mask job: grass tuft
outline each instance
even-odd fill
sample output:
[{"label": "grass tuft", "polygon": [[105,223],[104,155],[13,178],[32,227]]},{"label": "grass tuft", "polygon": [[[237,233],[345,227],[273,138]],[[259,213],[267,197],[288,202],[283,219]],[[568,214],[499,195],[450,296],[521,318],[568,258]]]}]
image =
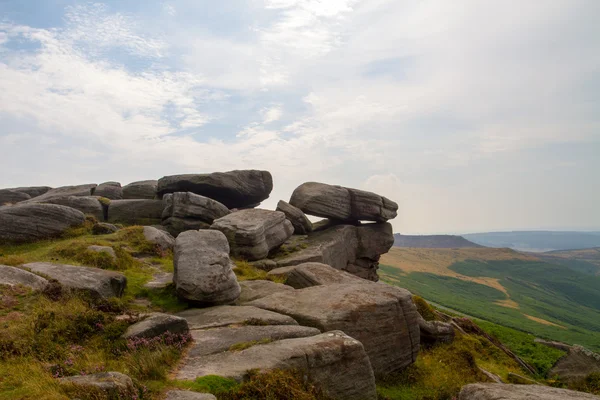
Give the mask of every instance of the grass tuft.
[{"label": "grass tuft", "polygon": [[267,271],[256,268],[246,261],[240,260],[235,260],[236,267],[234,271],[239,281],[252,280],[269,280],[278,283],[284,283],[286,277],[281,277],[269,275]]},{"label": "grass tuft", "polygon": [[417,308],[417,310],[422,317],[427,321],[433,321],[438,319],[436,314],[434,308],[421,297],[419,296],[413,296],[412,298],[414,303]]}]

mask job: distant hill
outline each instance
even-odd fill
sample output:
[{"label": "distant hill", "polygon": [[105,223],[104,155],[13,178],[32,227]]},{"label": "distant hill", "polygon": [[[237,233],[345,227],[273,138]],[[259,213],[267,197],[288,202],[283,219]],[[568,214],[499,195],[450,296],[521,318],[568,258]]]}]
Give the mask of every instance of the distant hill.
[{"label": "distant hill", "polygon": [[506,248],[463,248],[445,249],[392,247],[389,253],[381,256],[379,273],[383,281],[403,287],[428,300],[469,315],[528,332],[541,337],[573,344],[579,344],[600,352],[600,276],[598,272],[600,257],[598,249],[544,253],[522,253]]},{"label": "distant hill", "polygon": [[455,235],[403,235],[398,233],[394,235],[394,246],[399,247],[430,248],[478,248],[482,246],[465,239],[464,237]]},{"label": "distant hill", "polygon": [[539,252],[543,252],[555,250],[567,250],[582,249],[600,247],[600,232],[579,232],[557,231],[513,231],[511,232],[493,232],[466,234],[462,236],[468,240],[486,247],[509,248],[526,251]]}]

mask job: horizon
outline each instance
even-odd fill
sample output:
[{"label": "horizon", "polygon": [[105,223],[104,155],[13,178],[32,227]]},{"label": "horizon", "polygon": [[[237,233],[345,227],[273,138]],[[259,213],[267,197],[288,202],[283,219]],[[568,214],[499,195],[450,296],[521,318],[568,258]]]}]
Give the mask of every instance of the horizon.
[{"label": "horizon", "polygon": [[519,230],[555,230],[600,231],[600,185],[596,184],[600,167],[600,54],[596,51],[600,46],[600,2],[593,0],[555,0],[515,5],[509,2],[462,0],[460,4],[442,1],[398,0],[331,0],[326,2],[293,0],[235,0],[221,4],[204,0],[116,1],[42,0],[0,2],[0,168],[0,188],[39,185],[58,186],[115,181],[125,184],[167,175],[264,168],[274,175],[274,191],[261,207],[274,209],[278,199],[288,200],[296,187],[309,180],[373,191],[399,203],[398,217],[391,221],[395,232],[463,232],[458,234]]}]

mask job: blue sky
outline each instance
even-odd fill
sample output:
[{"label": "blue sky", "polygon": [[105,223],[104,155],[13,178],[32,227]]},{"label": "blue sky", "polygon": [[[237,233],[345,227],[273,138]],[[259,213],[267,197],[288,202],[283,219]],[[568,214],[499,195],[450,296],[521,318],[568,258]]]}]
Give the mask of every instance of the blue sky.
[{"label": "blue sky", "polygon": [[156,179],[169,174],[254,168],[271,170],[276,188],[264,207],[271,208],[304,181],[319,181],[377,191],[401,204],[394,230],[405,233],[432,233],[522,229],[600,229],[600,24],[600,2],[593,0],[504,1],[488,0],[260,0],[219,2],[190,0],[88,2],[73,0],[1,0],[0,13],[0,187],[32,185],[62,185],[117,180],[125,184],[135,180]]}]

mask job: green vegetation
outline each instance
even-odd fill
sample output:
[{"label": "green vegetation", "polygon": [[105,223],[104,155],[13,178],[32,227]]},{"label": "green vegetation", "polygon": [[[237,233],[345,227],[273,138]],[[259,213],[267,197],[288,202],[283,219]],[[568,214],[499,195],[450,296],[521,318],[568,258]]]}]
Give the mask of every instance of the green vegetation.
[{"label": "green vegetation", "polygon": [[236,388],[239,384],[235,380],[213,375],[209,375],[197,378],[193,381],[174,381],[170,382],[169,386],[181,389],[185,389],[198,392],[210,393],[217,395],[224,393]]},{"label": "green vegetation", "polygon": [[416,306],[419,313],[426,321],[433,321],[437,319],[434,308],[421,297],[417,296],[413,296],[413,301]]},{"label": "green vegetation", "polygon": [[257,268],[252,265],[246,261],[240,260],[236,260],[235,263],[236,267],[234,271],[237,277],[238,281],[251,280],[270,280],[274,282],[280,283],[284,282],[285,278],[268,275],[268,272]]}]

